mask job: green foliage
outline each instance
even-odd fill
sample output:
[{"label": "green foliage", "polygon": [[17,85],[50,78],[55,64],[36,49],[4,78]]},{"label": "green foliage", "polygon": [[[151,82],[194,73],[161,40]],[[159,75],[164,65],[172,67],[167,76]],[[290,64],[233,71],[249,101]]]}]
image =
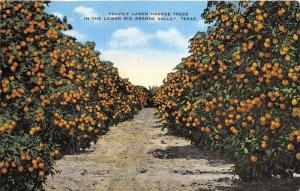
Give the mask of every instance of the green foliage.
[{"label": "green foliage", "polygon": [[0,69],[0,169],[0,190],[40,190],[48,175],[53,173],[54,159],[61,157],[64,153],[72,153],[88,148],[92,142],[97,142],[99,136],[106,132],[110,126],[131,118],[146,105],[148,95],[145,89],[133,85],[127,80],[120,77],[117,70],[110,62],[102,63],[99,58],[100,53],[94,50],[95,42],[78,43],[75,38],[65,35],[60,31],[71,29],[66,18],[62,20],[45,12],[44,8],[47,2],[29,2],[8,1],[0,4],[0,12],[1,20],[0,29],[1,39],[0,56],[1,60]]},{"label": "green foliage", "polygon": [[299,58],[299,37],[300,33],[299,26],[300,15],[298,2],[240,2],[238,7],[228,2],[209,2],[207,8],[202,15],[206,22],[212,24],[207,33],[198,33],[190,40],[190,55],[179,64],[175,73],[169,73],[155,99],[158,109],[158,113],[168,128],[189,138],[197,145],[205,149],[218,151],[231,158],[235,163],[235,171],[242,180],[260,180],[276,176],[289,177],[295,172],[299,172],[300,160],[300,137],[299,120],[300,116],[299,99],[300,91],[299,77],[300,73]]}]

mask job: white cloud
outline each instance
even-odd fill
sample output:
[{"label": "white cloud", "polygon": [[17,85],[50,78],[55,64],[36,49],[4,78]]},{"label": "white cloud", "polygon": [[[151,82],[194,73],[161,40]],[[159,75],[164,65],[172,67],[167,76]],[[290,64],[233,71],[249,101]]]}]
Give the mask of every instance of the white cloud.
[{"label": "white cloud", "polygon": [[112,35],[112,38],[110,42],[108,43],[109,47],[114,48],[130,48],[142,46],[147,44],[148,41],[151,36],[144,33],[142,31],[135,27],[130,27],[126,29],[119,29],[115,31]]},{"label": "white cloud", "polygon": [[142,85],[146,87],[154,85],[161,85],[163,80],[167,75],[167,73],[172,72],[175,66],[181,62],[181,58],[182,58],[188,54],[184,52],[179,53],[175,52],[161,51],[149,49],[131,50],[125,50],[127,49],[119,50],[112,49],[108,50],[101,51],[101,60],[109,60],[113,62],[115,66],[119,69],[120,75],[124,78],[128,78],[133,84],[138,85]]},{"label": "white cloud", "polygon": [[109,41],[108,46],[111,48],[138,48],[147,46],[149,41],[152,40],[158,40],[171,46],[173,46],[179,49],[184,50],[188,48],[188,41],[189,39],[185,37],[175,28],[171,28],[167,30],[160,30],[158,31],[154,34],[149,34],[145,33],[138,28],[134,27],[128,27],[130,28],[116,30],[112,35],[112,39]]},{"label": "white cloud", "polygon": [[[89,7],[81,6],[79,6],[75,8],[74,11],[80,15],[82,17],[89,17],[91,19],[92,19],[91,17],[99,17],[99,15],[93,8]],[[100,22],[100,20],[91,20],[92,23],[99,24]]]},{"label": "white cloud", "polygon": [[79,6],[75,8],[74,11],[84,17],[95,17],[99,16],[97,12],[92,8],[83,6]]},{"label": "white cloud", "polygon": [[182,48],[186,49],[188,46],[188,38],[186,38],[175,28],[170,28],[169,30],[165,31],[160,30],[156,32],[156,37],[161,40],[161,41],[173,46],[174,46],[178,48]]},{"label": "white cloud", "polygon": [[58,17],[58,18],[63,19],[63,15],[61,13],[55,12],[52,14]]},{"label": "white cloud", "polygon": [[75,30],[67,30],[69,31],[65,31],[64,33],[70,36],[72,36],[76,38],[77,40],[81,41],[85,40],[86,36],[85,38],[85,35],[84,35],[79,32]]},{"label": "white cloud", "polygon": [[[146,86],[153,85],[161,85],[163,80],[166,76],[176,65],[180,63],[182,58],[188,55],[188,38],[183,36],[176,28],[171,28],[167,30],[160,30],[153,33],[146,33],[135,27],[131,27],[123,29],[119,29],[114,32],[111,39],[108,44],[108,48],[104,50],[100,50],[101,54],[101,59],[112,61],[119,70],[121,76],[125,78],[129,78],[133,84]],[[159,48],[162,43],[165,43],[172,48],[169,49],[163,49]],[[156,43],[156,46],[151,46]]]}]

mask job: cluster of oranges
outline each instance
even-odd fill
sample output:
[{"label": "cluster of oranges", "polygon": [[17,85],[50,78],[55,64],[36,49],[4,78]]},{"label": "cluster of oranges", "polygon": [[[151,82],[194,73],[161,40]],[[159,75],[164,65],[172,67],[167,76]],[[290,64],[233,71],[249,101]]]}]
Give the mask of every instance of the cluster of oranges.
[{"label": "cluster of oranges", "polygon": [[144,88],[131,84],[128,80],[120,77],[117,70],[109,63],[99,59],[99,52],[95,51],[95,43],[89,42],[83,44],[78,42],[72,37],[64,34],[60,31],[72,28],[69,24],[53,15],[47,14],[43,9],[48,2],[31,2],[5,1],[0,4],[1,27],[0,32],[1,37],[0,94],[0,190],[36,190],[41,189],[47,175],[53,172],[54,159],[66,153],[71,153],[89,147],[92,142],[96,142],[99,136],[110,126],[130,118],[146,105],[148,98],[148,93]]},{"label": "cluster of oranges", "polygon": [[282,1],[277,2],[254,1],[256,2],[240,2],[239,5],[228,2],[209,2],[208,7],[201,16],[212,25],[207,33],[199,32],[190,40],[190,55],[179,64],[176,71],[168,75],[161,88],[156,94],[155,99],[159,114],[167,127],[173,131],[187,137],[204,149],[215,149],[232,159],[235,163],[235,171],[241,179],[248,180],[268,178],[279,175],[283,177],[292,176],[294,172],[300,173],[300,142],[299,138],[300,120],[299,116],[300,84],[299,80],[300,70],[299,60],[300,46],[299,38],[300,32],[299,27],[300,15],[299,2]]},{"label": "cluster of oranges", "polygon": [[[60,156],[59,152],[52,144],[46,143],[42,143],[41,138],[32,134],[19,133],[12,131],[13,132],[0,133],[1,150],[0,169],[0,181],[1,185],[0,188],[3,190],[38,190],[42,188],[42,183],[45,182],[46,175],[53,174],[53,167],[55,158]],[[53,154],[56,153],[57,155]]]}]

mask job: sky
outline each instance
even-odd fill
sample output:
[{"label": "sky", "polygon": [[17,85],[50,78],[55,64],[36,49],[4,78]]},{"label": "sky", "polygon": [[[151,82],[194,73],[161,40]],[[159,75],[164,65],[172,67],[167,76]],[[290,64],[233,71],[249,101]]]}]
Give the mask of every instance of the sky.
[{"label": "sky", "polygon": [[[73,1],[56,1],[50,3],[46,10],[49,13],[61,18],[65,15],[74,29],[64,32],[67,34],[73,36],[80,42],[92,41],[96,42],[96,50],[101,51],[100,60],[110,60],[118,69],[121,77],[128,78],[134,85],[142,85],[146,87],[156,85],[161,85],[163,80],[170,71],[171,73],[175,66],[180,63],[182,58],[188,55],[188,41],[197,31],[207,31],[207,26],[202,20],[200,15],[206,7],[206,1],[165,1],[161,2],[153,1]],[[133,20],[118,20],[106,20],[110,17],[119,17],[117,16],[110,16],[109,13],[127,13],[131,16]],[[179,15],[176,19],[172,21],[160,19],[164,18],[172,18],[174,12],[179,13],[189,13],[184,17],[195,18],[194,20],[183,21]],[[135,20],[136,15],[131,15],[140,12],[147,12],[150,17],[155,17],[156,21],[150,20]],[[151,13],[170,13],[170,16],[149,15]],[[92,17],[101,17],[101,20],[91,20]],[[88,16],[90,20],[84,20]],[[141,18],[146,16],[137,16]]]}]

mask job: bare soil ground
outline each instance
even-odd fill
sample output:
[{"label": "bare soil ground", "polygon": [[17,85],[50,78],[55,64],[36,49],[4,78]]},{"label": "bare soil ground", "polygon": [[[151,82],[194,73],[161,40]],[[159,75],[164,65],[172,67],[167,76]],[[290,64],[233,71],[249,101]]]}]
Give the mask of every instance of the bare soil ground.
[{"label": "bare soil ground", "polygon": [[91,149],[75,155],[67,155],[57,161],[56,167],[60,172],[53,177],[48,177],[48,181],[45,187],[45,191],[159,191],[186,191],[227,190],[256,190],[271,191],[280,190],[300,190],[300,177],[278,182],[246,183],[236,180],[232,172],[232,164],[225,161],[212,154],[203,153],[199,149],[192,146],[187,140],[170,135],[166,131],[162,131],[160,125],[154,115],[155,109],[151,108],[146,108],[139,113],[133,120],[127,121],[111,128],[109,132],[100,138],[97,144],[93,145]]}]

